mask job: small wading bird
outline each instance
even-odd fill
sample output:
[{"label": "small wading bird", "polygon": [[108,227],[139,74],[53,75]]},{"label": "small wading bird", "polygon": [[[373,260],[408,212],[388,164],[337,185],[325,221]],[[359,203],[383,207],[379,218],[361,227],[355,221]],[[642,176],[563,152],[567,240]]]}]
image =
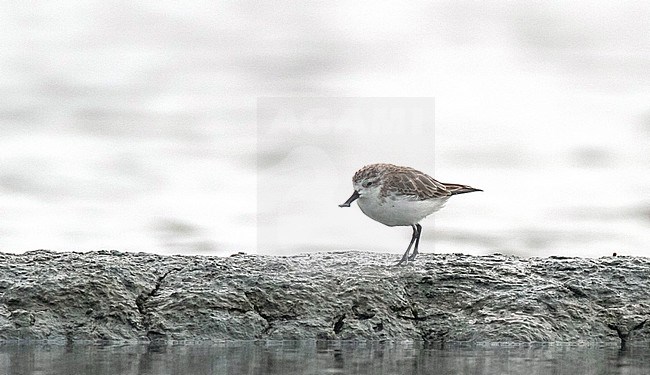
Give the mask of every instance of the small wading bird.
[{"label": "small wading bird", "polygon": [[[418,247],[422,228],[419,222],[426,217],[442,208],[448,199],[453,195],[479,191],[483,190],[464,185],[445,183],[441,183],[430,176],[412,168],[386,164],[371,164],[362,168],[354,174],[353,179],[354,192],[346,202],[338,207],[348,207],[356,200],[361,211],[370,218],[388,226],[411,226],[413,230],[412,238],[406,251],[397,265],[400,265],[407,261],[413,261],[418,253]],[[414,244],[414,250],[409,257],[409,253]]]}]

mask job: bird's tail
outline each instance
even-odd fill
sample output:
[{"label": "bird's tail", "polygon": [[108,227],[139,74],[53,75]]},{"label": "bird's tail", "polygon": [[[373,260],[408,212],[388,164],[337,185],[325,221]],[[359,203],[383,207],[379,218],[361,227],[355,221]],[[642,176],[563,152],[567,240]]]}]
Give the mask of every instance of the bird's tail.
[{"label": "bird's tail", "polygon": [[450,191],[452,195],[455,195],[467,193],[478,191],[483,191],[482,189],[474,188],[470,186],[466,185],[456,184],[447,183],[443,183],[446,189]]}]

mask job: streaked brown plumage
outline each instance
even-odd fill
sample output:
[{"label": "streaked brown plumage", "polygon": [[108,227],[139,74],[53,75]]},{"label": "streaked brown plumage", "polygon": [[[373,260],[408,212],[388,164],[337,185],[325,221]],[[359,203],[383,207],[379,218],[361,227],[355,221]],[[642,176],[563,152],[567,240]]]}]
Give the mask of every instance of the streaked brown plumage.
[{"label": "streaked brown plumage", "polygon": [[[410,226],[414,229],[411,241],[398,265],[408,260],[414,260],[417,254],[421,229],[420,221],[427,216],[439,210],[452,195],[467,193],[481,190],[467,185],[447,183],[441,183],[430,176],[413,168],[380,163],[368,165],[362,168],[354,174],[353,179],[354,192],[350,198],[339,207],[349,207],[352,202],[358,199],[358,204],[362,212],[374,220],[389,226]],[[409,257],[409,251],[415,242],[413,254]]]}]

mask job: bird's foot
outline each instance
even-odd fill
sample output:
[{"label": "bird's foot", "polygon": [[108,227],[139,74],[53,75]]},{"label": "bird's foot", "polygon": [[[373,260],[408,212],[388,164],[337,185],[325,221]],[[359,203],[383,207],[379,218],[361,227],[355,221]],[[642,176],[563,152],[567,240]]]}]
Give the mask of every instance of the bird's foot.
[{"label": "bird's foot", "polygon": [[406,262],[410,260],[408,256],[408,253],[405,253],[398,263],[397,262],[396,266],[399,266]]}]

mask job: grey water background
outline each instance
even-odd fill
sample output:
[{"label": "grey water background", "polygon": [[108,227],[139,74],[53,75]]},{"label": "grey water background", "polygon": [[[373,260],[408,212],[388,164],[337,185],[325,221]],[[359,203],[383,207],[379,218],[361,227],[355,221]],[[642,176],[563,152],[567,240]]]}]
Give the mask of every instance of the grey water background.
[{"label": "grey water background", "polygon": [[85,346],[79,347],[43,345],[0,345],[0,371],[8,375],[31,374],[136,374],[140,375],[191,374],[387,374],[541,374],[647,374],[650,352],[647,348],[635,348],[629,351],[620,351],[615,348],[597,348],[568,346],[508,347],[489,346],[478,348],[451,347],[443,349],[426,347],[421,344],[296,342],[230,342],[217,345],[144,346]]},{"label": "grey water background", "polygon": [[[507,253],[528,256],[569,255],[575,256],[648,255],[650,240],[650,87],[650,33],[650,6],[637,2],[572,3],[436,2],[381,3],[207,2],[125,1],[41,2],[25,7],[22,2],[4,1],[0,13],[0,211],[0,250],[14,252],[43,248],[62,251],[109,249],[177,254],[228,255],[237,252],[272,254],[354,249],[400,253],[410,235],[410,228],[387,228],[364,217],[356,206],[345,211],[336,207],[351,194],[351,176],[361,165],[380,161],[411,165],[444,181],[465,183],[485,189],[484,193],[455,197],[442,211],[424,221],[422,252]],[[382,111],[381,99],[368,106],[375,117],[343,117],[344,121],[302,116],[310,110],[286,118],[290,137],[271,133],[258,108],[268,98],[329,98],[343,107],[363,98],[394,98],[397,106],[411,98],[430,100],[435,109],[424,114],[424,132],[415,134],[403,118]]]}]

